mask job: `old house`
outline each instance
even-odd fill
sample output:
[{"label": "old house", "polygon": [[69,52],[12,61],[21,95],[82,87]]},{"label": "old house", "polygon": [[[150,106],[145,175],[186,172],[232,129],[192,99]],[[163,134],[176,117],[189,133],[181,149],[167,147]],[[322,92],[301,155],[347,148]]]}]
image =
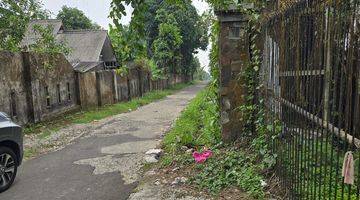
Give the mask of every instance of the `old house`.
[{"label": "old house", "polygon": [[112,69],[117,67],[117,64],[115,55],[110,39],[106,30],[73,30],[69,31],[64,29],[63,25],[61,20],[51,19],[49,20],[34,20],[30,22],[27,28],[24,38],[22,42],[22,46],[27,47],[35,43],[40,36],[35,29],[37,25],[45,27],[49,27],[53,30],[52,32],[59,43],[63,43],[71,49],[70,54],[66,56],[67,60],[73,65],[75,71],[82,73],[91,71],[95,71],[107,69]]},{"label": "old house", "polygon": [[[56,115],[76,108],[77,104],[75,78],[75,74],[71,65],[62,54],[51,58],[47,55],[43,55],[25,52],[21,53],[12,53],[4,51],[0,53],[0,74],[2,75],[0,81],[0,110],[8,114],[16,121],[21,124],[42,121]],[[45,61],[52,59],[51,66],[45,65]]]},{"label": "old house", "polygon": [[70,49],[70,53],[64,56],[72,66],[74,71],[77,72],[75,82],[76,80],[78,103],[81,107],[95,106],[107,104],[111,104],[117,101],[116,89],[115,88],[116,82],[114,69],[118,66],[113,48],[108,34],[106,30],[65,30],[61,20],[52,19],[48,20],[35,20],[30,22],[27,28],[24,38],[21,45],[26,48],[35,43],[40,36],[36,30],[36,26],[49,27],[52,29],[52,33],[57,42],[65,44]]},{"label": "old house", "polygon": [[[20,124],[34,123],[58,116],[73,109],[100,106],[128,100],[139,97],[152,90],[160,90],[181,81],[180,77],[175,76],[175,82],[169,79],[151,80],[151,72],[141,64],[132,64],[128,73],[121,75],[114,70],[117,66],[115,55],[107,31],[103,30],[88,30],[68,31],[64,30],[61,20],[39,20],[30,22],[21,44],[25,51],[17,53],[0,52],[0,110],[10,115],[12,119]],[[66,43],[71,50],[70,55],[61,55],[41,54],[33,52],[27,52],[26,49],[37,42],[41,35],[34,30],[37,25],[51,28],[51,33],[58,42]]]},{"label": "old house", "polygon": [[74,67],[75,71],[81,72],[94,71],[104,69],[112,69],[117,67],[117,64],[115,55],[110,39],[106,30],[75,30],[73,31],[66,31],[58,33],[57,37],[58,41],[67,44],[71,51],[67,58]]}]

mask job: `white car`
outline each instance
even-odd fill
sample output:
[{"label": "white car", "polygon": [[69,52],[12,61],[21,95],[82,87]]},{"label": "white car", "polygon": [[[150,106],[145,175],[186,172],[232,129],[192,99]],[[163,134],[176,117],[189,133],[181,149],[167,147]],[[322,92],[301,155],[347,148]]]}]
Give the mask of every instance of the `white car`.
[{"label": "white car", "polygon": [[23,155],[23,143],[22,128],[18,125],[13,122],[5,113],[0,112],[0,192],[4,192],[11,186],[15,179],[17,172],[17,167],[21,164]]}]

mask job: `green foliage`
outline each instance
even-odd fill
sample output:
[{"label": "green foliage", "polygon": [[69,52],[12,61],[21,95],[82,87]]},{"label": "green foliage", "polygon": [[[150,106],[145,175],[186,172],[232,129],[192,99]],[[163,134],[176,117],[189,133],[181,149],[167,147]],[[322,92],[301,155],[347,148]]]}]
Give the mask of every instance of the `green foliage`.
[{"label": "green foliage", "polygon": [[210,74],[212,78],[213,81],[213,85],[218,86],[219,84],[220,75],[219,58],[219,44],[218,37],[219,39],[220,26],[218,21],[213,17],[211,18],[212,22],[210,38],[211,44],[211,50],[209,56],[210,64],[209,62],[210,70]]},{"label": "green foliage", "polygon": [[35,25],[34,28],[35,33],[40,35],[35,44],[29,46],[30,51],[33,51],[42,54],[47,54],[47,59],[45,59],[43,64],[46,68],[50,68],[55,64],[57,55],[60,54],[68,55],[70,53],[71,49],[66,46],[66,44],[57,42],[55,37],[53,34],[53,27],[50,26],[46,27],[39,25]]},{"label": "green foliage", "polygon": [[175,65],[177,64],[181,57],[179,54],[180,46],[183,43],[181,34],[180,36],[180,31],[173,15],[169,13],[162,9],[157,12],[156,20],[165,20],[159,24],[159,33],[153,44],[153,57],[158,67],[168,72],[176,73],[176,69]]},{"label": "green foliage", "polygon": [[151,73],[151,79],[153,80],[166,79],[167,77],[165,73],[164,74],[164,70],[158,67],[153,59],[141,58],[135,60],[135,63],[148,69]]},{"label": "green foliage", "polygon": [[111,8],[110,15],[109,15],[113,20],[113,22],[117,28],[121,27],[122,26],[120,23],[122,17],[126,15],[125,6],[130,6],[134,9],[132,13],[132,18],[130,26],[132,27],[130,27],[135,33],[136,31],[139,36],[140,37],[144,36],[144,21],[145,13],[148,8],[149,4],[145,3],[146,0],[112,0],[111,3]]},{"label": "green foliage", "polygon": [[165,137],[163,142],[165,149],[169,152],[176,152],[182,146],[196,147],[203,146],[212,146],[220,142],[221,138],[220,135],[219,112],[219,108],[216,99],[217,94],[216,89],[211,86],[202,91],[192,100],[188,106],[183,112],[181,116],[175,123],[174,127]]},{"label": "green foliage", "polygon": [[[197,166],[193,180],[200,188],[205,188],[211,193],[216,194],[226,187],[233,186],[237,186],[251,195],[254,199],[265,199],[265,194],[260,182],[265,179],[261,174],[274,166],[276,162],[277,155],[271,154],[269,143],[280,131],[280,126],[277,121],[269,125],[266,118],[262,100],[257,95],[261,88],[260,81],[258,81],[260,64],[260,56],[255,44],[256,37],[259,33],[254,23],[249,25],[249,32],[251,36],[251,47],[252,59],[243,73],[238,76],[244,81],[238,83],[247,89],[246,103],[238,109],[243,113],[243,119],[246,125],[243,131],[245,137],[241,139],[239,148],[217,145],[216,140],[205,137],[210,134],[203,134],[204,127],[212,127],[212,120],[208,120],[201,121],[202,118],[207,119],[211,116],[215,116],[214,113],[207,115],[201,112],[204,102],[194,100],[195,103],[191,104],[176,123],[175,127],[164,140],[165,149],[174,157],[173,161],[182,164],[190,164],[188,155],[178,155],[180,145],[193,146],[199,149],[203,146],[212,149],[215,155],[205,163]],[[219,82],[219,50],[218,46],[219,24],[214,17],[208,16],[212,24],[210,39],[212,42],[212,47],[210,55],[210,68],[213,79],[212,86],[217,89]],[[244,8],[244,12],[253,12],[252,18],[256,19],[257,15],[257,11],[249,11]],[[218,104],[217,95],[211,97],[213,102]],[[215,111],[219,114],[219,109]],[[165,164],[170,164],[168,160]],[[208,133],[214,132],[214,129]]]},{"label": "green foliage", "polygon": [[205,70],[203,66],[202,68],[199,60],[197,57],[194,57],[194,58],[191,64],[193,66],[191,67],[195,69],[194,78],[194,80],[210,80],[210,75]]},{"label": "green foliage", "polygon": [[[145,16],[145,12],[148,8],[148,4],[141,0],[140,1],[124,0],[113,0],[111,3],[111,11],[109,17],[113,18],[113,22],[115,25],[115,27],[111,27],[112,30],[110,35],[112,39],[115,38],[117,38],[114,43],[113,39],[112,41],[114,45],[120,47],[118,48],[115,47],[117,56],[119,58],[121,58],[117,60],[123,63],[127,61],[133,61],[137,59],[147,58],[146,51],[146,44],[144,26]],[[125,9],[125,5],[131,6],[134,10],[132,13],[131,21],[129,26],[125,26],[120,23],[122,16],[126,15]],[[123,47],[127,48],[122,54]]]},{"label": "green foliage", "polygon": [[191,181],[201,188],[206,190],[215,195],[225,188],[231,186],[237,186],[248,193],[254,198],[259,199],[263,199],[265,195],[260,181],[265,179],[259,172],[266,168],[274,166],[274,161],[268,152],[263,152],[265,156],[259,156],[258,152],[263,151],[261,147],[265,144],[265,140],[259,138],[255,141],[246,149],[224,146],[221,142],[219,116],[219,109],[217,99],[217,88],[211,85],[198,94],[190,103],[175,123],[174,127],[165,137],[163,143],[166,153],[162,161],[162,166],[167,166],[175,163],[187,167],[195,162],[190,153],[182,153],[181,146],[188,146],[199,150],[205,147],[209,148],[213,151],[214,155],[203,164],[196,165],[193,172],[195,175]]},{"label": "green foliage", "polygon": [[180,70],[182,74],[186,76],[190,76],[194,73],[196,69],[192,67],[191,63],[193,62],[194,56],[197,52],[197,49],[201,49],[205,50],[208,44],[208,25],[206,21],[202,21],[207,18],[201,18],[197,13],[196,9],[191,3],[191,1],[184,1],[184,3],[176,6],[169,6],[170,12],[173,12],[175,17],[176,18],[180,28],[183,42],[180,48],[181,58],[180,66],[181,66]]},{"label": "green foliage", "polygon": [[127,65],[123,66],[119,68],[116,69],[116,73],[122,77],[126,76],[127,74],[128,76],[129,71],[127,67],[125,66]]},{"label": "green foliage", "polygon": [[72,8],[64,5],[57,15],[57,19],[63,20],[62,21],[65,29],[69,30],[86,29],[101,29],[101,27],[95,23],[90,20],[84,13],[84,12],[76,8]]},{"label": "green foliage", "polygon": [[0,50],[7,50],[15,52],[20,50],[20,43],[25,33],[26,27],[30,20],[35,19],[45,19],[49,17],[49,11],[42,9],[42,5],[40,1],[36,0],[20,0],[16,1],[12,0],[2,0],[0,3]]},{"label": "green foliage", "polygon": [[[279,156],[282,158],[283,174],[294,174],[294,161],[301,165],[302,170],[296,171],[297,176],[300,181],[301,187],[293,187],[294,192],[304,199],[342,199],[342,193],[347,197],[349,193],[349,199],[353,200],[358,199],[357,194],[357,189],[360,184],[359,180],[355,180],[354,185],[349,186],[344,184],[341,169],[343,162],[343,157],[346,152],[346,150],[339,148],[338,144],[332,142],[331,135],[327,135],[316,139],[312,138],[309,139],[310,133],[303,133],[303,135],[296,134],[285,142],[295,144],[302,140],[301,145],[298,145],[295,151],[288,148],[282,144],[279,143],[283,141],[277,141]],[[359,166],[359,154],[354,152],[354,166]],[[354,177],[358,177],[359,171],[355,169]],[[290,157],[288,152],[292,152]],[[316,195],[314,189],[316,186]],[[343,192],[343,185],[344,186],[344,194]]]},{"label": "green foliage", "polygon": [[145,48],[145,42],[143,39],[139,39],[135,32],[128,26],[124,26],[116,27],[110,26],[110,28],[109,35],[113,45],[118,62],[122,65],[126,65],[126,62],[133,61],[136,59],[140,59],[146,57]]},{"label": "green foliage", "polygon": [[206,49],[208,42],[208,24],[205,16],[199,16],[196,11],[190,0],[181,1],[147,0],[131,1],[133,0],[113,0],[111,5],[112,9],[110,16],[112,17],[117,28],[123,26],[118,22],[125,13],[125,5],[130,5],[134,8],[130,28],[138,38],[137,42],[145,38],[146,40],[147,57],[154,60],[159,68],[166,68],[165,73],[170,72],[178,72],[189,77],[196,71],[191,64],[193,60],[193,54],[197,53],[197,48]]},{"label": "green foliage", "polygon": [[50,26],[46,27],[39,25],[34,25],[34,30],[36,34],[40,35],[41,36],[37,39],[36,43],[30,46],[30,50],[32,50],[39,53],[47,53],[51,55],[62,53],[66,55],[68,55],[69,54],[71,50],[65,45],[67,44],[57,42],[56,38],[55,37],[52,32],[54,27]]},{"label": "green foliage", "polygon": [[213,157],[208,160],[205,164],[201,165],[197,165],[197,169],[198,173],[193,180],[200,188],[206,188],[210,192],[214,194],[218,193],[223,189],[227,187],[234,186],[238,186],[249,194],[256,199],[264,199],[265,194],[261,185],[261,181],[264,178],[257,172],[260,170],[259,166],[256,162],[256,156],[252,154],[246,153],[241,150],[233,148],[227,148],[224,150],[216,150]]}]

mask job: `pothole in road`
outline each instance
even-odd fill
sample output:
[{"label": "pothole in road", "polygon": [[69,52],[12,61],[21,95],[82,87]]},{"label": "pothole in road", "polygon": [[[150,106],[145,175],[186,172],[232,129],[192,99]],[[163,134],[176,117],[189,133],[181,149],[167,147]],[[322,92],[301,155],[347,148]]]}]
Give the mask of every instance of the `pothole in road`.
[{"label": "pothole in road", "polygon": [[[120,172],[123,177],[125,184],[131,184],[135,182],[139,179],[139,171],[143,164],[144,158],[143,160],[144,155],[143,153],[152,148],[155,148],[159,143],[159,141],[149,140],[144,141],[137,141],[118,144],[105,147],[101,148],[101,153],[106,154],[111,154],[105,156],[85,159],[79,160],[74,162],[74,164],[81,165],[89,165],[94,167],[93,174],[95,175],[99,175],[107,173]],[[116,157],[115,155],[119,155],[121,154],[125,154],[120,157]]]},{"label": "pothole in road", "polygon": [[114,157],[113,155],[109,155],[101,157],[85,159],[74,162],[74,164],[81,165],[89,165],[94,167],[93,174],[96,175],[101,175],[107,173],[120,172],[123,177],[125,184],[131,184],[135,182],[139,179],[139,174],[138,174],[143,162],[143,155],[139,154],[133,154],[129,155],[125,155],[119,158]]}]

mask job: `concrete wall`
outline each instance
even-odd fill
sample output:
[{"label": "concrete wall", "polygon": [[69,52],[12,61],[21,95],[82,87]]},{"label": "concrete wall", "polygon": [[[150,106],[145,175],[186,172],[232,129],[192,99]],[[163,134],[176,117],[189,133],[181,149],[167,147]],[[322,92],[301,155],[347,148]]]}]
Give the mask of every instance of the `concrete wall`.
[{"label": "concrete wall", "polygon": [[167,84],[168,80],[164,80],[160,79],[158,80],[151,80],[150,83],[150,89],[153,90],[163,90],[169,87],[168,82]]},{"label": "concrete wall", "polygon": [[150,83],[151,77],[150,79],[151,75],[150,72],[143,70],[145,71],[140,71],[141,75],[140,78],[141,76],[141,91],[142,89],[141,93],[144,94],[150,91]]},{"label": "concrete wall", "polygon": [[167,79],[161,80],[151,80],[151,74],[146,70],[142,70],[141,68],[131,69],[127,76],[121,76],[114,71],[116,70],[103,70],[95,72],[77,73],[78,80],[79,94],[79,103],[82,108],[101,106],[108,104],[112,104],[117,102],[126,101],[143,96],[145,93],[155,90],[162,90],[168,88],[169,86],[183,82],[183,80],[180,75],[171,75],[171,77],[176,77],[171,81]]},{"label": "concrete wall", "polygon": [[183,76],[176,74],[172,74],[174,75],[170,75],[169,80],[169,84],[172,85],[181,83],[185,82],[185,78],[184,80]]},{"label": "concrete wall", "polygon": [[96,72],[88,72],[86,73],[77,73],[78,81],[77,86],[78,84],[79,98],[79,103],[82,108],[97,106],[98,106],[98,97],[96,79]]},{"label": "concrete wall", "polygon": [[[75,76],[72,65],[67,61],[63,55],[59,55],[50,58],[45,55],[41,55],[33,53],[24,53],[24,66],[29,65],[30,73],[29,79],[31,80],[31,85],[34,116],[34,122],[42,121],[55,116],[59,114],[70,110],[76,107],[77,99],[76,93]],[[48,62],[51,58],[50,69],[44,63]]]},{"label": "concrete wall", "polygon": [[97,82],[96,81],[97,86],[98,98],[98,105],[101,106],[115,103],[117,98],[116,94],[115,81],[115,71],[113,70],[102,70],[104,71],[100,71],[96,72],[96,76]]},{"label": "concrete wall", "polygon": [[75,73],[71,64],[67,61],[63,55],[52,56],[26,52],[20,53],[0,52],[0,111],[5,112],[20,124],[33,123],[46,120],[64,113],[79,107],[83,108],[107,105],[140,97],[152,90],[162,90],[174,84],[183,82],[179,75],[171,75],[169,79],[159,80],[151,80],[151,75],[149,71],[138,66],[130,70],[127,76],[122,77],[113,70],[102,70],[94,72],[80,73]]},{"label": "concrete wall", "polygon": [[67,111],[76,108],[77,97],[76,97],[74,72],[70,63],[68,63],[63,55],[58,55],[50,58],[49,56],[32,53],[12,53],[11,52],[0,52],[0,86],[0,110],[10,115],[14,120],[20,124],[25,124],[31,122],[38,122]]},{"label": "concrete wall", "polygon": [[135,98],[141,96],[140,83],[139,77],[138,70],[135,69],[131,69],[128,75],[129,83],[129,92],[131,100],[133,98]]},{"label": "concrete wall", "polygon": [[0,111],[7,113],[10,116],[16,121],[21,124],[29,123],[27,122],[29,121],[28,110],[27,93],[26,93],[24,73],[22,54],[18,53],[2,52],[0,54],[0,78]]},{"label": "concrete wall", "polygon": [[116,99],[119,101],[128,101],[129,99],[129,93],[128,80],[127,76],[122,77],[122,76],[116,74],[116,80],[117,86],[116,84],[117,94],[118,98]]}]

